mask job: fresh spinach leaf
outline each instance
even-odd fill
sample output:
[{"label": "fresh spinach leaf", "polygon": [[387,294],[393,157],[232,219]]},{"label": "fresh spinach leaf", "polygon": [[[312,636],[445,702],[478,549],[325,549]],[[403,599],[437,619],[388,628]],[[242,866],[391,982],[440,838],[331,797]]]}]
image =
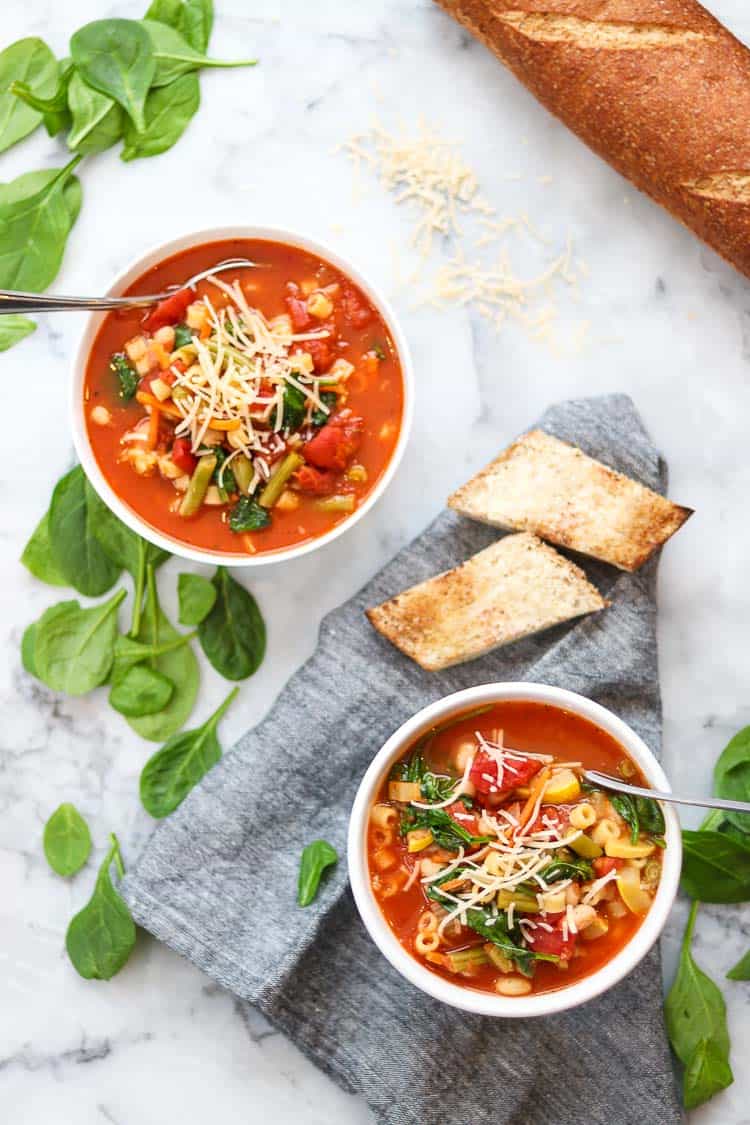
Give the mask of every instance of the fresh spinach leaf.
[{"label": "fresh spinach leaf", "polygon": [[108,602],[83,609],[77,601],[63,602],[47,610],[38,621],[34,641],[34,664],[38,678],[54,690],[71,695],[83,695],[107,680],[112,664],[117,631],[117,610],[126,593],[121,589]]},{"label": "fresh spinach leaf", "polygon": [[[290,383],[286,383],[283,390],[282,407],[282,420],[284,429],[295,430],[301,427],[305,418],[307,400],[305,394]],[[278,406],[273,413],[271,424],[274,428],[277,422]]]},{"label": "fresh spinach leaf", "polygon": [[683,1103],[687,1110],[693,1109],[711,1099],[714,1095],[732,1084],[734,1078],[728,1058],[711,1039],[702,1039],[698,1044],[685,1070],[683,1081]]},{"label": "fresh spinach leaf", "polygon": [[20,560],[33,576],[47,584],[60,587],[68,585],[67,581],[57,565],[53,554],[49,536],[49,513],[46,512],[35,529],[25,547]]},{"label": "fresh spinach leaf", "polygon": [[68,60],[62,67],[55,90],[48,96],[42,96],[26,82],[17,80],[11,84],[9,92],[42,115],[43,123],[49,136],[53,137],[70,127],[71,117],[68,105],[68,88],[73,72],[73,63]]},{"label": "fresh spinach leaf", "polygon": [[196,635],[195,633],[181,635],[176,633],[173,639],[161,645],[143,644],[128,636],[119,635],[115,644],[114,657],[110,677],[113,684],[125,677],[131,669],[147,660],[153,662],[157,658],[189,644]]},{"label": "fresh spinach leaf", "polygon": [[126,122],[124,130],[124,144],[120,157],[125,162],[140,158],[155,156],[169,150],[180,138],[200,106],[200,89],[198,79],[195,74],[187,73],[164,86],[153,89],[148,95],[144,109],[145,123],[144,129],[140,133],[130,121]]},{"label": "fresh spinach leaf", "polygon": [[727,834],[714,831],[692,831],[684,830],[682,834],[683,842],[683,860],[681,882],[683,890],[692,898],[711,903],[738,903],[750,900],[750,848]]},{"label": "fresh spinach leaf", "polygon": [[200,575],[189,573],[181,573],[178,578],[179,622],[184,625],[197,625],[201,623],[213,607],[217,597],[217,590],[213,583]]},{"label": "fresh spinach leaf", "polygon": [[216,734],[218,723],[235,697],[239,689],[234,688],[216,711],[201,727],[175,735],[149,759],[142,772],[140,782],[140,793],[143,806],[153,817],[159,819],[168,815],[178,807],[192,789],[221,758],[222,750]]},{"label": "fresh spinach leaf", "polygon": [[311,419],[311,424],[317,428],[324,426],[329,420],[337,405],[338,397],[335,392],[325,391],[319,397],[323,403],[328,409],[328,413],[321,409],[317,409],[312,412]]},{"label": "fresh spinach leaf", "polygon": [[[714,783],[715,793],[720,797],[732,800],[750,801],[750,727],[745,727],[736,734],[727,745],[717,761],[714,771]],[[735,812],[725,812],[723,817],[743,833],[750,833],[750,814]]]},{"label": "fresh spinach leaf", "polygon": [[97,533],[98,498],[86,479],[81,466],[76,466],[59,481],[54,490],[49,511],[49,538],[53,560],[68,583],[84,595],[93,597],[101,595],[111,588],[122,570],[103,549]]},{"label": "fresh spinach leaf", "polygon": [[305,907],[311,904],[316,897],[324,871],[338,862],[338,853],[327,841],[320,839],[312,842],[304,848],[301,856],[298,879],[297,902],[299,906]]},{"label": "fresh spinach leaf", "polygon": [[55,278],[60,268],[68,235],[77,214],[76,198],[65,186],[75,182],[80,207],[80,184],[71,176],[81,156],[75,156],[64,168],[27,174],[0,186],[0,288],[38,292],[44,290]]},{"label": "fresh spinach leaf", "polygon": [[750,980],[750,951],[748,951],[726,975],[728,980],[746,981]]},{"label": "fresh spinach leaf", "polygon": [[10,86],[15,81],[26,83],[41,97],[47,97],[54,92],[58,77],[58,64],[53,53],[43,41],[36,37],[29,37],[15,42],[0,52],[0,152],[4,151],[35,130],[42,120],[41,115],[10,92]]},{"label": "fresh spinach leaf", "polygon": [[136,942],[136,928],[127,906],[112,884],[109,867],[114,863],[121,878],[125,874],[117,838],[111,834],[111,845],[99,871],[93,894],[87,905],[71,920],[66,935],[66,948],[72,964],[81,977],[88,979],[108,980],[121,970],[129,958]]},{"label": "fresh spinach leaf", "polygon": [[21,655],[22,665],[27,673],[38,679],[38,675],[36,667],[35,651],[37,627],[37,622],[32,622],[25,630],[22,636],[21,645]]},{"label": "fresh spinach leaf", "polygon": [[74,33],[70,42],[71,55],[80,75],[89,86],[110,97],[122,107],[141,133],[145,128],[144,108],[147,95],[155,76],[157,67],[150,38],[141,22],[127,19],[104,19],[89,23]]},{"label": "fresh spinach leaf", "polygon": [[131,668],[125,674],[113,682],[109,696],[109,705],[125,716],[136,718],[161,712],[168,704],[174,692],[174,684],[163,674],[143,663],[138,663]]},{"label": "fresh spinach leaf", "polygon": [[207,49],[213,25],[213,0],[154,0],[146,13],[145,18],[166,24],[181,34],[190,46],[203,53]]},{"label": "fresh spinach leaf", "polygon": [[26,317],[19,314],[7,314],[0,317],[0,352],[8,350],[21,341],[36,330],[36,323]]},{"label": "fresh spinach leaf", "polygon": [[209,58],[201,51],[194,49],[178,31],[166,24],[147,19],[141,22],[150,40],[153,56],[156,62],[156,70],[151,84],[156,88],[168,85],[183,74],[200,69],[209,68],[231,68],[257,65],[257,59],[249,60],[218,60]]},{"label": "fresh spinach leaf", "polygon": [[435,843],[451,851],[457,851],[459,847],[467,845],[477,845],[487,843],[491,838],[487,836],[474,835],[452,817],[443,809],[424,809],[409,807],[402,812],[400,829],[402,833],[425,827],[431,831]]},{"label": "fresh spinach leaf", "polygon": [[124,353],[114,353],[111,358],[109,364],[109,369],[116,378],[118,385],[118,395],[120,399],[127,402],[133,398],[137,390],[140,379],[135,369]]},{"label": "fresh spinach leaf", "polygon": [[193,337],[193,330],[187,324],[181,323],[175,326],[174,348],[176,350],[191,344]]},{"label": "fresh spinach leaf", "polygon": [[237,681],[251,676],[259,667],[265,654],[266,638],[265,625],[254,597],[223,568],[219,566],[212,581],[218,595],[215,604],[198,629],[199,640],[206,656],[215,669],[226,679]]},{"label": "fresh spinach leaf", "polygon": [[179,642],[172,648],[164,648],[160,655],[150,657],[150,666],[168,678],[174,685],[174,692],[167,706],[159,713],[128,719],[129,724],[141,737],[154,741],[161,741],[170,737],[182,727],[192,711],[199,687],[199,668],[193,649],[173,627],[164,614],[159,603],[153,566],[149,566],[147,574],[146,595],[142,616],[137,634],[134,639],[144,645],[150,645],[160,648]]},{"label": "fresh spinach leaf", "polygon": [[104,151],[114,145],[122,136],[126,116],[120,105],[111,97],[94,89],[85,82],[78,73],[73,72],[68,91],[68,101],[72,119],[70,132],[67,139],[68,147],[79,154],[93,154]]},{"label": "fresh spinach leaf", "polygon": [[43,836],[43,848],[50,867],[58,874],[66,877],[77,873],[86,863],[90,855],[92,844],[88,825],[72,803],[62,803],[50,817],[45,826]]},{"label": "fresh spinach leaf", "polygon": [[730,1044],[726,1021],[726,1006],[721,992],[711,979],[696,965],[691,952],[692,940],[699,903],[694,901],[691,908],[681,948],[677,973],[664,1005],[667,1033],[674,1052],[683,1064],[687,1067],[701,1040],[713,1041],[724,1056],[728,1057]]},{"label": "fresh spinach leaf", "polygon": [[229,518],[229,527],[235,533],[239,533],[259,530],[270,525],[271,517],[268,510],[251,497],[242,495],[232,509]]},{"label": "fresh spinach leaf", "polygon": [[553,860],[539,873],[541,878],[547,883],[552,883],[565,879],[570,879],[578,881],[587,881],[593,879],[593,869],[591,863],[583,858],[574,862],[562,860]]},{"label": "fresh spinach leaf", "polygon": [[633,844],[637,843],[640,831],[640,824],[638,814],[633,797],[627,794],[612,794],[609,799],[612,805],[615,810],[622,818],[630,828],[631,840]]}]

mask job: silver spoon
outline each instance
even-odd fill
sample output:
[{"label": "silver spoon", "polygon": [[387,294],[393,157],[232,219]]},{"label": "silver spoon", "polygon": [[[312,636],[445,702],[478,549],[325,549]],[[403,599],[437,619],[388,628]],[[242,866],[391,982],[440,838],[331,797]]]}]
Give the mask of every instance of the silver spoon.
[{"label": "silver spoon", "polygon": [[629,794],[664,801],[693,806],[712,808],[722,810],[750,813],[750,802],[735,801],[711,797],[703,798],[692,798],[676,795],[670,792],[664,792],[631,785],[609,775],[596,771],[584,770],[584,777],[593,784]]},{"label": "silver spoon", "polygon": [[79,310],[101,310],[149,306],[168,297],[175,292],[192,286],[201,280],[222,272],[240,268],[263,268],[263,264],[244,258],[236,258],[222,261],[210,269],[197,274],[181,284],[170,286],[168,290],[158,294],[117,297],[81,297],[46,295],[13,291],[0,291],[0,315],[24,312],[45,312]]}]

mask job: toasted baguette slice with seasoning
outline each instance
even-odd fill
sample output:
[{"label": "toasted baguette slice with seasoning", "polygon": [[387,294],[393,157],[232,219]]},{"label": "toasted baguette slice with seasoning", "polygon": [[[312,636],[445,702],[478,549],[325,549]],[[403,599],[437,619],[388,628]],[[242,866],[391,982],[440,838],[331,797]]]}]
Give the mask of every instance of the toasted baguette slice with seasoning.
[{"label": "toasted baguette slice with seasoning", "polygon": [[454,569],[436,576],[367,611],[371,624],[399,649],[427,670],[438,671],[476,658],[492,650],[571,619],[603,608],[608,604],[579,568],[533,535],[523,533],[502,538]]},{"label": "toasted baguette slice with seasoning", "polygon": [[651,490],[584,454],[580,449],[537,429],[522,436],[448,499],[448,506],[466,516],[504,529],[531,532],[558,545],[601,560],[627,571],[636,571],[692,515],[692,510],[675,504]]}]

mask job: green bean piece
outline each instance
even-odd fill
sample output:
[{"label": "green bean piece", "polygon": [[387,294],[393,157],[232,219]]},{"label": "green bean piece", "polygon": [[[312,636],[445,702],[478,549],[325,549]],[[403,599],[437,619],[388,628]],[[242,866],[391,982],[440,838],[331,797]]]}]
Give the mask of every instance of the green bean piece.
[{"label": "green bean piece", "polygon": [[233,459],[232,467],[237,485],[240,492],[244,495],[248,495],[254,474],[252,463],[248,457],[244,454],[240,454]]},{"label": "green bean piece", "polygon": [[211,454],[200,458],[192,476],[179,510],[180,517],[188,517],[194,515],[201,507],[217,464],[217,459],[215,455]]},{"label": "green bean piece", "polygon": [[474,967],[479,967],[490,963],[490,959],[482,946],[476,946],[468,949],[448,952],[446,955],[450,971],[457,973],[461,973],[470,970]]},{"label": "green bean piece", "polygon": [[304,460],[300,455],[294,452],[290,452],[282,460],[272,474],[260,495],[259,502],[263,507],[271,508],[275,505],[282,493],[287,482],[294,472],[303,464]]},{"label": "green bean piece", "polygon": [[353,494],[340,494],[320,499],[315,502],[315,507],[324,512],[350,512],[354,511],[355,505],[355,499]]},{"label": "green bean piece", "polygon": [[589,859],[600,857],[603,853],[603,849],[584,833],[580,836],[570,842],[570,847],[578,856]]}]

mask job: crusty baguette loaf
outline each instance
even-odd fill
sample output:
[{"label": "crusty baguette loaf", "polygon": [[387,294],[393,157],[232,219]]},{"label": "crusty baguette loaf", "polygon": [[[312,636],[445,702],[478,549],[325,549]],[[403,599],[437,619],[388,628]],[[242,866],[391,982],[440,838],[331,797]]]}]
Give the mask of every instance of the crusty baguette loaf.
[{"label": "crusty baguette loaf", "polygon": [[750,51],[695,0],[436,0],[491,49],[540,100],[598,154],[658,202],[744,273],[750,276]]}]

